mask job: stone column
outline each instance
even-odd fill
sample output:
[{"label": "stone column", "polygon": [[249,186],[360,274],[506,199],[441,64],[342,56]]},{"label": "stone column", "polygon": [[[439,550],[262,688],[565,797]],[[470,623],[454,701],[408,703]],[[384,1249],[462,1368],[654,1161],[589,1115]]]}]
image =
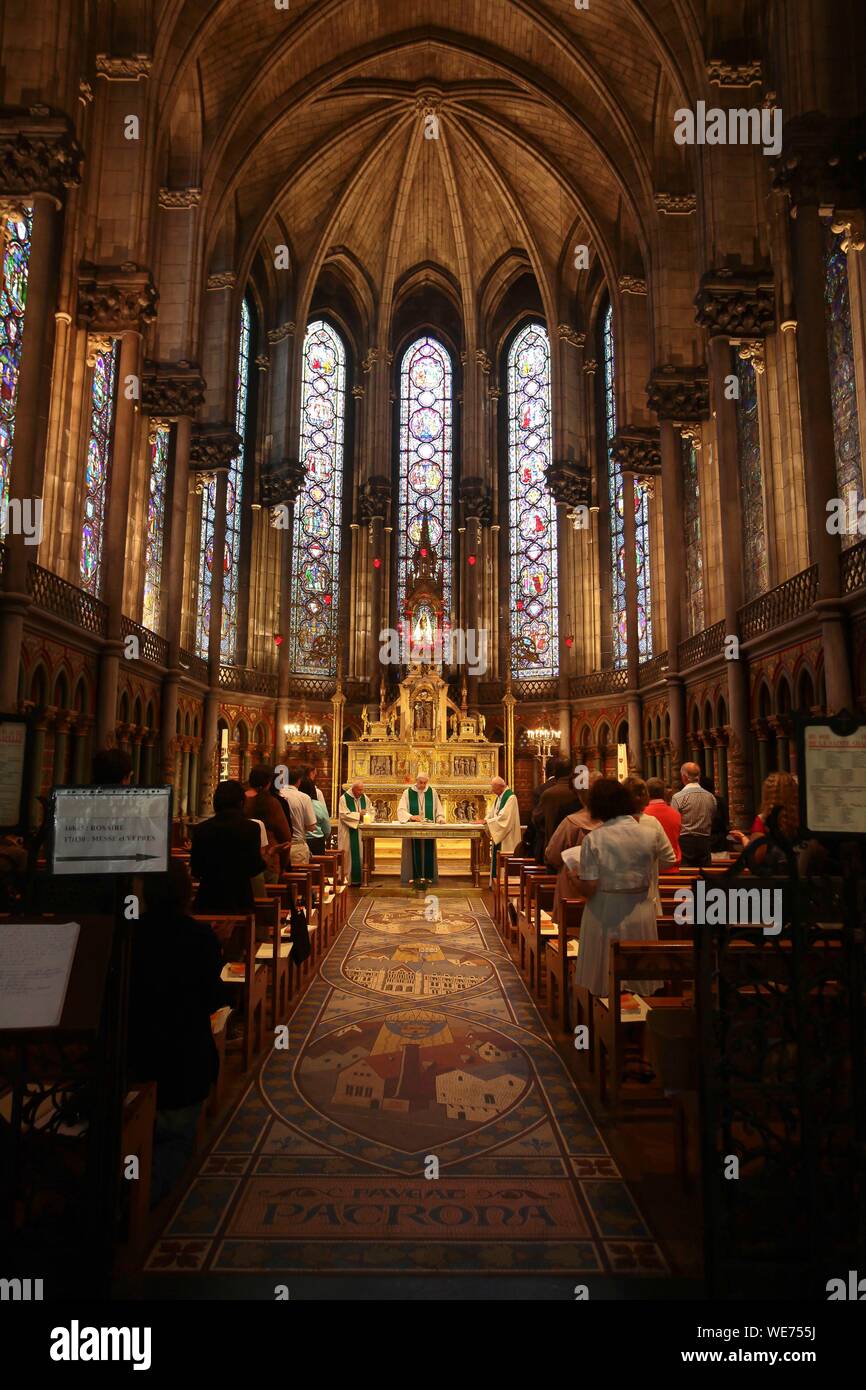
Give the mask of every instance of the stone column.
[{"label": "stone column", "polygon": [[[43,470],[39,450],[45,390],[50,379],[52,340],[60,266],[59,215],[67,189],[80,184],[82,155],[67,117],[48,114],[45,107],[33,107],[28,111],[0,113],[0,218],[21,212],[24,205],[32,206],[33,213],[24,326],[15,407],[12,458],[9,480],[9,501],[22,503],[32,518],[37,493],[41,499]],[[29,606],[28,565],[39,554],[36,545],[25,545],[25,535],[10,526],[6,540],[4,570],[0,592],[0,712],[17,709],[18,679],[25,614]]]},{"label": "stone column", "polygon": [[[741,272],[724,267],[704,274],[696,300],[697,320],[709,332],[710,400],[716,424],[724,595],[724,605],[730,733],[728,749],[729,796],[732,821],[747,829],[752,820],[751,737],[747,665],[739,650],[739,611],[743,604],[742,537],[736,404],[727,385],[734,371],[730,338],[760,340],[775,330],[775,287],[771,271],[761,269]],[[737,641],[728,656],[729,639]]]},{"label": "stone column", "polygon": [[195,363],[147,363],[142,386],[142,411],[154,420],[174,421],[174,449],[163,554],[161,628],[168,645],[168,668],[162,684],[159,748],[160,777],[163,784],[172,784],[180,676],[181,629],[183,614],[184,570],[186,525],[190,493],[190,461],[193,417],[204,401],[206,385]]},{"label": "stone column", "polygon": [[688,579],[684,564],[685,542],[680,425],[696,426],[709,416],[709,386],[705,368],[685,369],[668,364],[655,370],[647,387],[649,409],[655,412],[659,421],[663,532],[665,556],[665,607],[667,634],[667,681],[672,757],[677,768],[683,762],[686,744],[685,715],[685,692],[679,665],[679,647],[684,635],[684,596]]},{"label": "stone column", "polygon": [[624,493],[623,531],[625,564],[628,687],[627,696],[629,742],[633,765],[642,767],[642,711],[639,689],[640,653],[639,649],[636,526],[635,504],[637,479],[657,477],[661,467],[658,430],[632,426],[617,432],[611,450],[613,462],[621,468]]}]

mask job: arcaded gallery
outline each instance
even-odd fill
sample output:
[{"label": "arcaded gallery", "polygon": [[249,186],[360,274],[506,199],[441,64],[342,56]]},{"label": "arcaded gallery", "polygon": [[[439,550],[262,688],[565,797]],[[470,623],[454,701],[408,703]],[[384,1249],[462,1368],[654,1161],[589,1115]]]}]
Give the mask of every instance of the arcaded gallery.
[{"label": "arcaded gallery", "polygon": [[[816,1321],[866,1293],[866,9],[858,0],[4,0],[0,17],[0,1299],[0,1315],[45,1315],[55,1332],[33,1364],[118,1359],[156,1370],[159,1320],[182,1314],[191,1341],[209,1304],[231,1303],[244,1329],[277,1301],[588,1302],[611,1350],[668,1345],[671,1363],[711,1342],[723,1360],[822,1362]],[[574,1310],[568,1346],[577,1360],[588,1313]],[[131,1334],[154,1328],[152,1360]]]}]

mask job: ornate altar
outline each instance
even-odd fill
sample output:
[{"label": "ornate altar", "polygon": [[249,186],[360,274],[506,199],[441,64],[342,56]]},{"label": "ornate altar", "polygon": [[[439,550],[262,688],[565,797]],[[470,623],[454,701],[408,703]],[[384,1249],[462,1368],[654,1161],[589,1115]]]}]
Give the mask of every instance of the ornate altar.
[{"label": "ornate altar", "polygon": [[421,773],[426,773],[439,793],[448,822],[482,821],[491,798],[490,781],[499,771],[499,745],[486,740],[484,715],[470,712],[450,699],[447,684],[435,670],[423,663],[411,666],[408,675],[400,684],[398,698],[389,704],[382,701],[372,720],[367,706],[362,713],[362,734],[358,740],[348,742],[348,782],[363,780],[377,821],[393,821],[403,790]]}]

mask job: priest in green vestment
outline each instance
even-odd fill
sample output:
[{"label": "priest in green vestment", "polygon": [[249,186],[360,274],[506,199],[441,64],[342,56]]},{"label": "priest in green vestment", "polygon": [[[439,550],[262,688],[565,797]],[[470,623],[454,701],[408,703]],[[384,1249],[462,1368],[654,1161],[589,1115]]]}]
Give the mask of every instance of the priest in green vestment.
[{"label": "priest in green vestment", "polygon": [[362,847],[358,827],[365,818],[369,808],[368,800],[364,794],[364,784],[356,780],[340,798],[338,812],[338,848],[343,852],[343,866],[344,874],[351,884],[360,885],[362,881]]},{"label": "priest in green vestment", "polygon": [[[397,807],[397,820],[402,823],[426,822],[431,823],[444,823],[446,819],[438,793],[430,784],[426,774],[419,774],[414,785],[406,788]],[[435,838],[413,838],[404,840],[401,859],[401,882],[408,885],[421,878],[428,883],[438,883],[438,867]]]},{"label": "priest in green vestment", "polygon": [[491,790],[495,798],[491,811],[485,818],[492,841],[491,868],[490,879],[492,885],[497,875],[498,857],[500,853],[513,854],[522,841],[519,807],[513,791],[500,776],[492,778]]}]

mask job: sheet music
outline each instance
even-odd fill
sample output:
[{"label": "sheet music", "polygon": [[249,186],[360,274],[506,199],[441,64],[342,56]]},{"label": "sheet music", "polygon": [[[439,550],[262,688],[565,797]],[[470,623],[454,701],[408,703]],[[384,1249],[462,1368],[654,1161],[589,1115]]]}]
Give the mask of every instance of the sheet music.
[{"label": "sheet music", "polygon": [[866,834],[866,726],[847,736],[836,735],[828,726],[808,726],[805,731],[805,768],[807,825],[810,830],[820,833],[853,833]]},{"label": "sheet music", "polygon": [[80,929],[77,922],[61,923],[0,923],[0,1029],[51,1028],[60,1023]]}]

